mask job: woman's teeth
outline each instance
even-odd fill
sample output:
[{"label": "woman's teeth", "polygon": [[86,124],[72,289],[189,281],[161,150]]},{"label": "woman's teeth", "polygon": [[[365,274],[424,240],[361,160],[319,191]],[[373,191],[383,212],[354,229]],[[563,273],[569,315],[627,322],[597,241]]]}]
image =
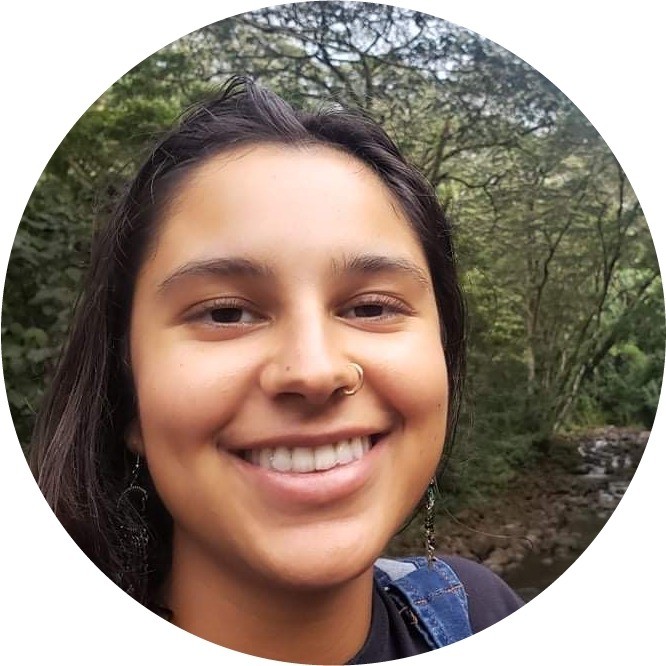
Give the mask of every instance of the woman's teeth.
[{"label": "woman's teeth", "polygon": [[333,444],[310,448],[301,447],[293,448],[283,447],[259,449],[253,449],[242,453],[243,457],[246,461],[263,468],[279,472],[305,473],[328,470],[334,467],[348,464],[359,459],[371,449],[370,437],[365,436],[342,440]]}]

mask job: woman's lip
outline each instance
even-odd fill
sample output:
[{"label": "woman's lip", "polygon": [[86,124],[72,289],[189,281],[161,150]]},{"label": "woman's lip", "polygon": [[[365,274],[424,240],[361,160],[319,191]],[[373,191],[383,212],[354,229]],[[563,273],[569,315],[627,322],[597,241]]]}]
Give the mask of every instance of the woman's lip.
[{"label": "woman's lip", "polygon": [[274,471],[255,465],[232,453],[229,456],[239,472],[271,506],[288,510],[310,505],[315,506],[330,504],[343,500],[361,489],[369,480],[378,459],[382,454],[385,435],[382,436],[363,457],[350,463],[337,466],[327,470],[303,473]]},{"label": "woman's lip", "polygon": [[355,438],[367,437],[373,443],[386,434],[388,429],[363,430],[352,429],[328,433],[321,433],[317,435],[305,436],[298,434],[285,434],[267,439],[234,446],[223,445],[222,447],[236,453],[256,449],[264,449],[284,447],[289,448],[315,448]]}]

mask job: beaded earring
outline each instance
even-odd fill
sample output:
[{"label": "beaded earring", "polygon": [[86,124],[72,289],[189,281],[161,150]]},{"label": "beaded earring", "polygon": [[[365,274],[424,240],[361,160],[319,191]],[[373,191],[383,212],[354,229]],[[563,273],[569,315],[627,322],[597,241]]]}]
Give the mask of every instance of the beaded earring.
[{"label": "beaded earring", "polygon": [[424,528],[425,536],[425,544],[428,567],[431,567],[434,559],[435,544],[434,515],[434,511],[437,489],[436,479],[432,478],[428,486],[426,493]]}]

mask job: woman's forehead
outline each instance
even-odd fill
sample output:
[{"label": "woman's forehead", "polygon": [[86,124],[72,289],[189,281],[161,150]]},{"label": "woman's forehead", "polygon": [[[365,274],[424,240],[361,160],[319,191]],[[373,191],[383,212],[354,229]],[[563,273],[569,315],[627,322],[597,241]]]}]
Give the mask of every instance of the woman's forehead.
[{"label": "woman's forehead", "polygon": [[330,146],[315,144],[296,145],[272,144],[258,144],[238,148],[210,158],[194,169],[178,190],[170,217],[177,217],[179,212],[188,213],[201,205],[217,207],[216,214],[222,211],[232,212],[239,208],[245,214],[262,211],[267,212],[274,218],[279,218],[281,213],[292,213],[303,204],[320,216],[325,209],[331,214],[348,212],[355,205],[372,205],[399,216],[401,212],[390,190],[368,165],[348,153]]},{"label": "woman's forehead", "polygon": [[260,145],[245,148],[213,158],[198,168],[182,186],[162,221],[154,259],[166,271],[184,263],[232,256],[272,265],[296,265],[306,259],[343,263],[348,256],[369,255],[388,255],[425,265],[423,252],[412,226],[389,189],[368,166],[351,156],[329,147],[315,146],[301,147]]}]

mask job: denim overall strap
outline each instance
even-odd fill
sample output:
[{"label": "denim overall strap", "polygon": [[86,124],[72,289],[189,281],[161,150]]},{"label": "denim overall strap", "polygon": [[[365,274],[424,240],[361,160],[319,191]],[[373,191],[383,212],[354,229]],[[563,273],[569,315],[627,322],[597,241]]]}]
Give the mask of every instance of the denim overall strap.
[{"label": "denim overall strap", "polygon": [[445,646],[472,635],[469,617],[467,597],[463,585],[453,570],[442,560],[435,558],[430,569],[424,556],[394,560],[382,558],[375,562],[375,579],[394,599],[402,612],[407,612],[428,644],[434,649]]}]

